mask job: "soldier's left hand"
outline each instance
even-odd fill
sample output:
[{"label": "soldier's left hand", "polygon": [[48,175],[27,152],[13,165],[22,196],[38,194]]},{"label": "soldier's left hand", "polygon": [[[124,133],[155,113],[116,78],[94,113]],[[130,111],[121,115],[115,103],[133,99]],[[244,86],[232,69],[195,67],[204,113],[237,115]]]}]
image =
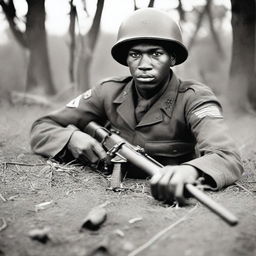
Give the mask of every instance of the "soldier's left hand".
[{"label": "soldier's left hand", "polygon": [[181,204],[185,204],[184,189],[184,185],[187,183],[194,183],[199,176],[197,169],[191,166],[187,165],[182,165],[178,166],[166,166],[162,168],[160,173],[155,174],[151,179],[150,184],[151,182],[151,190],[152,196],[156,199],[161,201],[172,202],[176,200]]}]

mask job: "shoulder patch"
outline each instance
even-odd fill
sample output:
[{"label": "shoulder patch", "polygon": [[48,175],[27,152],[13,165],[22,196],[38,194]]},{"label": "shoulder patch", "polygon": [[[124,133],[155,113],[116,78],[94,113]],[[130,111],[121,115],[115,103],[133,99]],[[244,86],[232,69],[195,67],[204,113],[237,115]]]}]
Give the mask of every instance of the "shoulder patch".
[{"label": "shoulder patch", "polygon": [[92,89],[87,90],[84,94],[83,92],[83,99],[87,99],[91,97],[92,93]]},{"label": "shoulder patch", "polygon": [[217,118],[223,118],[223,116],[220,110],[217,106],[213,105],[208,105],[206,106],[205,106],[192,112],[193,115],[197,118],[201,119],[206,117]]},{"label": "shoulder patch", "polygon": [[79,103],[82,97],[82,95],[79,95],[79,96],[69,102],[66,106],[66,107],[71,108],[77,108],[79,105]]}]

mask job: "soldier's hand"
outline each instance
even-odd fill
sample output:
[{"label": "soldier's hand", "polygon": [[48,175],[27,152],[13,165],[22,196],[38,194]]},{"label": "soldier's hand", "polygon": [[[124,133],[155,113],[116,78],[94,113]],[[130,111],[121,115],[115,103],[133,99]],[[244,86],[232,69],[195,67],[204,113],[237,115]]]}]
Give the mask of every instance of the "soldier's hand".
[{"label": "soldier's hand", "polygon": [[191,166],[187,165],[182,165],[180,166],[167,166],[161,169],[161,172],[154,175],[151,179],[151,192],[154,198],[161,201],[172,202],[176,200],[183,205],[185,203],[184,192],[184,185],[187,183],[194,183],[199,176],[197,169]]},{"label": "soldier's hand", "polygon": [[89,161],[92,163],[96,163],[100,158],[100,160],[105,159],[107,155],[105,151],[102,147],[100,143],[95,139],[89,135],[80,131],[75,131],[71,137],[68,144],[68,148],[76,159],[80,159],[82,161]]}]

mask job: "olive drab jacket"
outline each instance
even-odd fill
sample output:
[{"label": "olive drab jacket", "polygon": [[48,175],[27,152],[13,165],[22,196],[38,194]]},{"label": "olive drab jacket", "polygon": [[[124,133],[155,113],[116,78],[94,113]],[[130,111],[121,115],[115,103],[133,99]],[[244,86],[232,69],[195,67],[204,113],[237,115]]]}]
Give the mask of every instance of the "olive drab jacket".
[{"label": "olive drab jacket", "polygon": [[146,113],[140,122],[136,123],[135,114],[133,82],[132,77],[112,78],[104,81],[90,90],[79,96],[61,109],[39,119],[33,124],[31,132],[31,145],[34,152],[49,157],[55,157],[66,152],[68,142],[74,131],[79,130],[83,131],[88,123],[93,120],[102,125],[109,121],[113,129],[119,130],[121,136],[134,145],[139,145],[144,148],[147,153],[165,165],[174,165],[185,164],[193,166],[209,177],[212,189],[219,189],[236,181],[241,175],[243,170],[238,152],[224,122],[220,104],[210,89],[206,86],[194,81],[180,81],[173,72],[167,89]]}]

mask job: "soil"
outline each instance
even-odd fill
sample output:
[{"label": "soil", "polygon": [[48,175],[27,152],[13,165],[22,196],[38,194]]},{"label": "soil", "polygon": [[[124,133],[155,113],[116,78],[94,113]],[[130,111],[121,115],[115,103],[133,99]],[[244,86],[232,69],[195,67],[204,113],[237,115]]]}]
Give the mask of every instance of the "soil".
[{"label": "soil", "polygon": [[[195,200],[190,199],[190,205],[183,207],[171,207],[155,200],[151,196],[147,180],[125,179],[123,184],[126,190],[117,192],[108,189],[109,185],[109,177],[87,167],[71,164],[65,166],[33,154],[29,146],[29,131],[32,123],[36,118],[49,111],[49,108],[41,108],[37,106],[15,106],[6,103],[1,105],[0,114],[0,256],[39,256],[43,255],[54,256],[60,255],[67,256],[104,255],[134,255],[161,256],[165,255],[204,256],[231,256],[256,255],[256,171],[256,150],[255,146],[256,138],[255,130],[256,118],[250,115],[234,116],[227,119],[232,134],[236,140],[242,154],[245,172],[241,180],[235,184],[219,192],[205,192],[213,199],[223,205],[239,218],[239,224],[232,227]],[[98,230],[92,231],[85,229],[81,229],[84,219],[91,209],[104,203],[108,218]],[[169,231],[144,250],[137,254],[133,251],[169,226]],[[45,229],[47,239],[32,239],[29,235],[34,229]]]}]

